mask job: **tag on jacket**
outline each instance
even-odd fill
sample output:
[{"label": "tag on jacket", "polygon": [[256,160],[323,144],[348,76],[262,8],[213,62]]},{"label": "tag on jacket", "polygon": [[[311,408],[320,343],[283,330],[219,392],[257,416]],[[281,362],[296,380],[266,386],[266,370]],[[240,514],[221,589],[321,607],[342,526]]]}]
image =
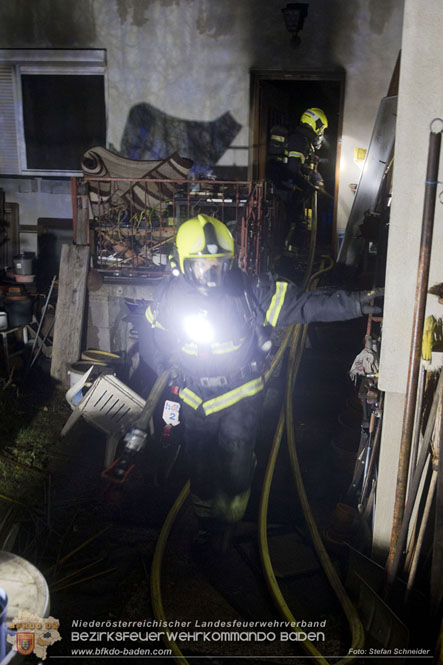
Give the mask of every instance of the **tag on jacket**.
[{"label": "tag on jacket", "polygon": [[164,421],[168,425],[175,426],[180,423],[179,416],[181,404],[171,400],[166,400],[164,404],[163,412],[162,417]]}]

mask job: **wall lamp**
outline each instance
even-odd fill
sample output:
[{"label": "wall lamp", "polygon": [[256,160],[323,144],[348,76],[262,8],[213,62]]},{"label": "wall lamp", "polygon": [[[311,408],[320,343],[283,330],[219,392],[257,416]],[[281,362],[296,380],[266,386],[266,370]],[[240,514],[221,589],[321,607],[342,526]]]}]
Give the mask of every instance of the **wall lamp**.
[{"label": "wall lamp", "polygon": [[285,8],[281,9],[287,30],[291,35],[291,43],[294,48],[296,48],[301,44],[301,40],[298,34],[303,28],[304,22],[308,12],[308,3],[288,3]]}]

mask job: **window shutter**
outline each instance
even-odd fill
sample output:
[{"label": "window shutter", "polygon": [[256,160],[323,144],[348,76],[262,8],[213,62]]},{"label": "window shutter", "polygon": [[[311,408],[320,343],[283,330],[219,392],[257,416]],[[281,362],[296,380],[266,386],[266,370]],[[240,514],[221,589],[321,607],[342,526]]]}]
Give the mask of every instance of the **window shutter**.
[{"label": "window shutter", "polygon": [[8,64],[0,64],[0,168],[0,174],[8,174],[10,175],[19,174],[19,166],[17,144],[16,117],[14,98],[14,88],[13,67]]}]

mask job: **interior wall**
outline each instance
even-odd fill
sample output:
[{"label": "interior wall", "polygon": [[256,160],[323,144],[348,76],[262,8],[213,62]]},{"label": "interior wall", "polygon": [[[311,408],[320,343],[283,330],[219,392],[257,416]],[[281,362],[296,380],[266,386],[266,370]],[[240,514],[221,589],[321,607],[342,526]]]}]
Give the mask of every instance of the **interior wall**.
[{"label": "interior wall", "polygon": [[[403,0],[355,0],[351,3],[340,0],[311,0],[299,50],[293,50],[281,13],[284,2],[263,0],[125,0],[11,0],[3,0],[0,6],[0,42],[4,48],[104,48],[107,52],[108,112],[108,147],[137,158],[167,143],[168,126],[176,128],[182,121],[197,121],[217,148],[212,154],[220,173],[245,172],[248,158],[250,69],[306,70],[342,68],[346,71],[346,81],[338,217],[338,227],[344,227],[352,204],[352,193],[348,184],[358,182],[359,170],[353,161],[353,148],[368,146],[380,98],[386,94],[400,45]],[[44,216],[50,216],[52,196],[38,190],[39,206],[47,207]],[[164,134],[155,126],[156,146],[145,136],[159,119],[164,121]],[[34,223],[31,210],[24,208],[21,223]],[[15,200],[14,188],[8,187],[7,200]],[[225,136],[230,136],[230,145],[222,143]],[[71,216],[68,207],[63,216]]]},{"label": "interior wall", "polygon": [[[386,399],[376,506],[374,551],[382,557],[389,547],[405,395],[407,378],[422,220],[430,125],[434,118],[442,118],[443,80],[441,75],[443,14],[440,0],[431,0],[419,4],[414,0],[406,0],[403,31],[397,126],[394,162],[393,192],[388,247],[385,305],[379,387],[386,392]],[[443,207],[437,197],[429,285],[443,282],[443,265],[441,259],[443,248]],[[436,296],[428,295],[426,314],[442,317],[442,308]],[[442,131],[443,122],[439,120],[434,127],[435,131]],[[439,180],[443,179],[443,160],[441,156]],[[443,190],[441,184],[436,192]]]}]

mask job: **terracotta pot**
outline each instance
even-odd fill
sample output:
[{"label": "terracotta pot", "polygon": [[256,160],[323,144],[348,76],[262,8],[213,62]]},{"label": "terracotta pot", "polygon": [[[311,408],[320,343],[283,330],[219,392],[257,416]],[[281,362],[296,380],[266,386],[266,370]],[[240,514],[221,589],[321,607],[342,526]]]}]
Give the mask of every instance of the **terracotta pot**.
[{"label": "terracotta pot", "polygon": [[35,275],[24,275],[16,274],[15,278],[17,283],[33,283],[35,279]]}]

